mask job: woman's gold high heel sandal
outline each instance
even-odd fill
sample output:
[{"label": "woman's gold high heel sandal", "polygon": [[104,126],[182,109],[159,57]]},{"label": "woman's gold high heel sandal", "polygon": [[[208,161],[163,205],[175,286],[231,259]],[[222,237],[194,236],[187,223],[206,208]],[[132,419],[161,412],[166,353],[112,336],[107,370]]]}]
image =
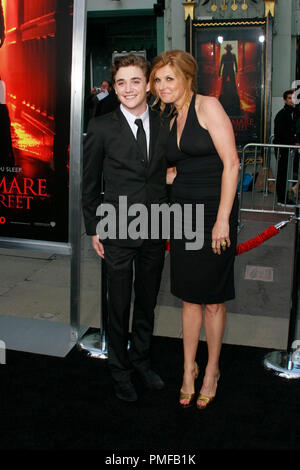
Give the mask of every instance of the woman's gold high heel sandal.
[{"label": "woman's gold high heel sandal", "polygon": [[[191,406],[195,396],[195,392],[191,394],[185,393],[181,391],[180,392],[179,403],[182,408],[187,408]],[[199,368],[197,363],[195,361],[194,377],[194,381],[196,380],[199,374]],[[181,403],[182,400],[184,400],[188,403]]]},{"label": "woman's gold high heel sandal", "polygon": [[[207,396],[200,393],[199,394],[197,400],[197,409],[202,410],[206,409],[211,402],[212,402],[215,397],[216,396]],[[217,379],[217,383],[220,377],[220,374],[219,374]],[[203,402],[205,404],[200,404],[199,401]]]},{"label": "woman's gold high heel sandal", "polygon": [[[206,409],[210,402],[211,403],[215,397],[210,397],[200,394],[199,395],[197,399],[197,409],[202,410]],[[200,401],[205,403],[205,405],[202,405],[198,403]]]}]

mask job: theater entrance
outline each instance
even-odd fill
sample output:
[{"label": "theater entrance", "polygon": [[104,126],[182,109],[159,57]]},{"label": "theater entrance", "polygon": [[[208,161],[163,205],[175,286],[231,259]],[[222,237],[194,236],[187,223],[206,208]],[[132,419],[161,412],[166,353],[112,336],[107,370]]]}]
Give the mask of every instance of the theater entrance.
[{"label": "theater entrance", "polygon": [[100,84],[102,80],[106,80],[110,78],[110,68],[112,55],[114,51],[132,51],[145,50],[147,59],[151,62],[157,54],[157,20],[152,10],[141,11],[137,10],[132,10],[129,12],[117,12],[113,16],[112,12],[97,12],[97,17],[93,12],[88,16],[87,23],[86,90],[87,94],[93,86]]}]

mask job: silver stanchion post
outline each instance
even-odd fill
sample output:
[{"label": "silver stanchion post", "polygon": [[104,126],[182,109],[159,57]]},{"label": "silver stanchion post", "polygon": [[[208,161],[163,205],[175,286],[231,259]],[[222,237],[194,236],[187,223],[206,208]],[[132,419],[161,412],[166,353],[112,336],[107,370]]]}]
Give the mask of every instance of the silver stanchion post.
[{"label": "silver stanchion post", "polygon": [[80,349],[88,351],[88,355],[95,358],[103,359],[107,359],[108,355],[107,346],[106,332],[108,315],[107,304],[107,281],[105,261],[101,259],[101,291],[100,295],[101,299],[100,331],[86,335],[79,341],[78,345]]},{"label": "silver stanchion post", "polygon": [[288,379],[296,378],[300,378],[300,338],[296,340],[298,318],[300,303],[300,205],[296,205],[296,214],[294,218],[296,222],[295,226],[295,238],[294,257],[293,280],[292,286],[291,305],[289,328],[288,336],[287,351],[274,351],[266,355],[264,361],[264,366],[268,369],[272,370],[275,374]]},{"label": "silver stanchion post", "polygon": [[[100,330],[97,332],[85,335],[81,339],[78,343],[78,346],[80,349],[88,351],[88,355],[95,358],[104,359],[108,359],[107,342],[107,338],[106,334],[108,319],[107,296],[107,274],[106,269],[105,260],[101,259],[101,282],[100,297],[101,301],[100,324]],[[103,189],[101,192],[101,201],[103,201],[104,195]],[[104,183],[102,178],[101,186],[104,188]]]}]

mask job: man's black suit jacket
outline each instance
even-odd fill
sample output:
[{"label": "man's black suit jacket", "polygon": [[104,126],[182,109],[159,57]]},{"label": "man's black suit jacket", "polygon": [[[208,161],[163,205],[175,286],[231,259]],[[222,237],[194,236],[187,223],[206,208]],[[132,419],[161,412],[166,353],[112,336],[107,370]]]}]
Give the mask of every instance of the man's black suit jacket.
[{"label": "man's black suit jacket", "polygon": [[296,122],[296,110],[292,106],[286,105],[277,113],[274,122],[274,144],[294,145],[296,141],[296,128],[295,130]]},{"label": "man's black suit jacket", "polygon": [[[84,141],[83,182],[82,202],[86,231],[87,235],[95,235],[99,218],[96,214],[97,209],[101,202],[101,192],[102,172],[104,183],[104,197],[103,202],[113,204],[117,209],[120,196],[127,196],[127,204],[143,203],[148,206],[153,203],[162,203],[167,202],[166,175],[167,164],[166,159],[166,146],[169,129],[168,120],[163,120],[157,111],[152,111],[149,107],[150,131],[150,157],[148,162],[143,159],[142,153],[125,117],[119,108],[111,113],[96,117],[90,120],[87,134]],[[139,246],[143,240],[107,240],[103,242],[121,246]]]},{"label": "man's black suit jacket", "polygon": [[97,98],[97,105],[96,103],[95,113],[93,117],[100,116],[111,112],[118,108],[121,105],[113,88],[109,93],[110,94],[100,101]]}]

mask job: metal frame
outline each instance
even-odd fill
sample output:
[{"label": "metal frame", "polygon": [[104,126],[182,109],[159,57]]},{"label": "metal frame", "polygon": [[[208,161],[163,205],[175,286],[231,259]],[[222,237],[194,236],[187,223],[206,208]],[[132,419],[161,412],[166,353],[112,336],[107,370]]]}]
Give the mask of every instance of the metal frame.
[{"label": "metal frame", "polygon": [[0,237],[0,248],[31,250],[42,252],[48,252],[70,256],[71,262],[70,313],[71,341],[77,342],[80,324],[80,268],[81,246],[81,185],[82,163],[82,140],[83,118],[84,82],[85,60],[86,30],[87,0],[74,0],[73,19],[72,67],[71,96],[70,139],[70,176],[69,205],[69,243],[50,242],[39,240]]},{"label": "metal frame", "polygon": [[69,241],[72,247],[71,260],[70,314],[71,340],[78,342],[78,338],[80,323],[80,311],[81,249],[81,190],[82,162],[83,124],[84,88],[86,41],[86,30],[87,0],[74,0],[73,40],[72,63],[72,80],[71,85],[72,93],[71,97],[70,142],[70,150],[71,154],[70,165],[69,219]]},{"label": "metal frame", "polygon": [[266,44],[265,53],[264,88],[265,86],[264,95],[264,133],[263,131],[264,142],[267,143],[268,137],[271,133],[271,114],[272,92],[272,60],[273,56],[272,52],[273,38],[273,19],[270,13],[266,16]]},{"label": "metal frame", "polygon": [[[269,17],[255,18],[223,19],[191,20],[190,16],[186,20],[186,51],[189,52],[196,58],[197,54],[197,43],[196,38],[197,32],[201,31],[205,32],[215,30],[213,29],[222,27],[228,31],[232,28],[241,28],[261,27],[265,35],[265,46],[262,44],[262,52],[261,56],[262,60],[261,79],[262,94],[259,112],[260,116],[260,140],[263,141],[270,132],[271,120],[271,92],[272,50],[273,18]],[[244,142],[239,143],[237,138],[238,147],[241,148]]]},{"label": "metal frame", "polygon": [[[242,208],[243,197],[242,184],[244,175],[245,165],[244,163],[245,159],[245,151],[251,147],[254,147],[255,156],[254,171],[254,175],[256,171],[257,150],[261,149],[265,152],[276,148],[278,153],[280,149],[288,149],[290,154],[291,150],[299,150],[299,146],[292,145],[274,144],[269,144],[249,143],[243,147],[241,164],[240,179],[239,204],[239,226],[241,226],[241,212],[273,213],[280,214],[287,214],[293,215],[295,210],[288,211],[284,206],[285,211],[279,210],[275,210],[275,200],[276,194],[274,191],[273,204],[272,209],[268,210],[264,209],[258,209],[253,206],[252,208]],[[277,177],[278,157],[276,165],[276,174],[274,178],[269,178],[268,175],[269,163],[269,159],[264,158],[263,167],[265,177],[264,186],[264,195],[266,195],[266,188],[269,182],[273,182],[276,184]],[[291,179],[288,177],[288,173],[287,171],[286,187],[286,191],[285,200],[287,199],[288,187],[288,183],[297,183],[297,180]],[[253,183],[252,194],[252,200],[253,202],[254,187]],[[298,179],[300,176],[300,166],[299,168]],[[297,197],[296,204],[299,202]]]}]

